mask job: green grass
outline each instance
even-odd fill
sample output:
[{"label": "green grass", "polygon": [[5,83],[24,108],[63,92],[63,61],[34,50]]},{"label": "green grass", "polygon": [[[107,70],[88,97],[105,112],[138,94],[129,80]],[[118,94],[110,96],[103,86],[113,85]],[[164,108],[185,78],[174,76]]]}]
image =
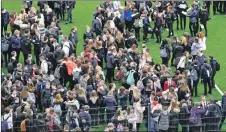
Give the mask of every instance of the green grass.
[{"label": "green grass", "polygon": [[[221,71],[216,74],[216,83],[218,86],[222,91],[226,90],[226,50],[226,29],[225,31],[226,25],[226,16],[219,15],[217,16],[212,16],[211,14],[212,19],[208,22],[208,30],[207,47],[207,51],[203,52],[207,55],[213,55],[218,61],[221,65]],[[67,35],[69,34],[70,30],[73,26],[77,26],[78,30],[79,38],[80,39],[79,44],[77,48],[78,53],[82,52],[83,48],[83,41],[82,37],[85,30],[86,25],[91,25],[91,22],[93,18],[93,11],[94,13],[96,7],[101,3],[99,2],[84,2],[78,1],[74,10],[73,11],[73,24],[64,25],[64,22],[61,22],[61,27],[64,34]],[[159,55],[159,45],[155,44],[155,40],[151,40],[146,44],[150,49],[151,55],[152,55],[155,62],[157,62],[161,63],[161,61]],[[20,1],[3,1],[2,4],[2,8],[6,8],[10,13],[14,11],[18,12],[20,11],[21,3]],[[221,99],[221,95],[214,88],[212,96],[219,100]],[[204,89],[202,84],[200,84],[198,88],[199,96],[203,93]],[[178,31],[174,30],[175,35],[179,36],[180,37],[183,33],[183,31]],[[167,35],[167,32],[165,31],[164,30],[163,37],[164,39]],[[23,62],[23,58],[22,53],[20,57],[20,62]],[[37,7],[37,2],[34,2],[33,6]],[[189,32],[188,25],[188,21],[187,24],[186,31]],[[199,98],[195,98],[194,101],[198,101],[201,99]],[[97,131],[103,130],[104,129],[93,129]],[[1,69],[5,72],[7,72],[5,68]],[[175,23],[174,25],[174,29],[175,29]],[[144,127],[141,128],[144,129]],[[223,129],[226,130],[226,128]]]}]

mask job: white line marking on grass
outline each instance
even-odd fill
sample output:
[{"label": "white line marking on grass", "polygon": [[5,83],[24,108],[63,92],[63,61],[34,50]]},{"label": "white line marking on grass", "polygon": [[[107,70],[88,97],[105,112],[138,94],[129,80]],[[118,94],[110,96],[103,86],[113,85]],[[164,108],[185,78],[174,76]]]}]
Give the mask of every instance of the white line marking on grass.
[{"label": "white line marking on grass", "polygon": [[215,83],[215,87],[220,94],[223,95],[223,93]]}]

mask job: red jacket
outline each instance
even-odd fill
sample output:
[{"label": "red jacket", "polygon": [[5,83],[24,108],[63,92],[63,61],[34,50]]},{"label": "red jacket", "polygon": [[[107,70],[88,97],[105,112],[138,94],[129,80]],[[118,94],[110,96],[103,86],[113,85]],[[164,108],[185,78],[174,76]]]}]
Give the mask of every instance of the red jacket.
[{"label": "red jacket", "polygon": [[172,80],[171,79],[171,84],[169,87],[169,82],[167,81],[164,82],[164,91],[168,90],[170,87],[171,86],[174,86],[172,87],[176,88],[176,83]]}]

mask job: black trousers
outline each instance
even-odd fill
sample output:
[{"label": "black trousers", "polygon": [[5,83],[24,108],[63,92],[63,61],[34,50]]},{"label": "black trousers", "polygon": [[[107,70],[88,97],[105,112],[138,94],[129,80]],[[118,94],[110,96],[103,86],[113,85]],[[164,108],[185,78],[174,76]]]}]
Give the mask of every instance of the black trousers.
[{"label": "black trousers", "polygon": [[225,15],[226,13],[226,1],[223,1],[223,11]]},{"label": "black trousers", "polygon": [[196,33],[197,25],[196,24],[198,23],[194,23],[190,22],[189,25],[190,33],[192,36],[196,36],[196,35],[197,31]]},{"label": "black trousers", "polygon": [[162,64],[163,64],[168,67],[168,65],[169,59],[167,58],[162,58]]},{"label": "black trousers", "polygon": [[114,116],[115,112],[115,110],[106,110],[107,118],[107,122],[110,123],[111,122],[111,118]]},{"label": "black trousers", "polygon": [[218,9],[218,6],[219,2],[217,1],[213,1],[213,13],[215,16]]},{"label": "black trousers", "polygon": [[169,128],[169,132],[178,132],[178,127],[174,127],[172,128],[173,127]]},{"label": "black trousers", "polygon": [[180,16],[180,26],[182,30],[185,30],[186,28],[186,16],[182,14]]},{"label": "black trousers", "polygon": [[222,126],[224,123],[226,117],[224,116],[223,116],[220,122],[219,131],[222,127]]},{"label": "black trousers", "polygon": [[[207,22],[203,22],[200,24],[203,24],[205,31],[205,36],[209,35],[208,34],[207,26]],[[202,31],[202,28],[200,26],[200,31]]]},{"label": "black trousers", "polygon": [[219,5],[218,12],[222,14],[223,14],[223,3],[224,5],[223,1],[219,1]]},{"label": "black trousers", "polygon": [[211,78],[211,87],[214,88],[215,86],[215,78],[214,80],[215,75],[214,74]]},{"label": "black trousers", "polygon": [[177,29],[178,31],[179,29],[179,16],[178,18],[179,14],[177,13],[175,13],[176,17]]},{"label": "black trousers", "polygon": [[138,41],[140,41],[140,27],[134,27],[135,31],[135,36]]},{"label": "black trousers", "polygon": [[105,123],[104,115],[105,111],[105,108],[103,107],[99,107],[99,118],[100,122],[98,123],[103,124]]},{"label": "black trousers", "polygon": [[167,23],[168,29],[169,29],[168,33],[168,37],[173,36],[174,36],[173,25],[173,23]]},{"label": "black trousers", "polygon": [[157,41],[157,42],[161,42],[162,41],[161,32],[161,27],[156,27],[155,32],[156,37]]},{"label": "black trousers", "polygon": [[26,61],[28,58],[28,54],[24,54],[23,52],[24,60],[24,64],[27,64]]},{"label": "black trousers", "polygon": [[151,33],[151,31],[149,31],[149,27],[144,27],[143,30],[143,41],[147,41],[147,37],[148,33]]},{"label": "black trousers", "polygon": [[2,36],[6,36],[2,33],[5,32],[3,33],[7,32],[8,23],[7,25],[2,24],[1,26],[2,32],[1,30]]},{"label": "black trousers", "polygon": [[114,78],[114,68],[107,68],[107,71],[106,78],[108,82],[108,83],[112,83],[112,79]]},{"label": "black trousers", "polygon": [[[11,53],[7,51],[5,52],[1,52],[3,53],[5,66],[7,67],[8,63],[9,62],[11,57]],[[2,58],[2,60],[3,60],[3,59]]]},{"label": "black trousers", "polygon": [[212,93],[211,80],[211,78],[205,78],[203,79],[204,89],[204,95],[207,95],[207,84],[209,87],[209,91],[208,91],[211,95]]},{"label": "black trousers", "polygon": [[133,23],[134,22],[130,21],[125,20],[126,30],[131,31],[133,24]]},{"label": "black trousers", "polygon": [[60,16],[62,20],[62,18],[61,9],[57,8],[56,7],[55,11],[58,21]]}]

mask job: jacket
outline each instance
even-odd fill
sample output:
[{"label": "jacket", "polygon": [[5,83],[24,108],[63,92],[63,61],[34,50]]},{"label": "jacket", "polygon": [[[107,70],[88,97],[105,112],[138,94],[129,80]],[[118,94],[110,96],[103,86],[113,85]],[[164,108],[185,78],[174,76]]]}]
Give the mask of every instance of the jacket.
[{"label": "jacket", "polygon": [[221,104],[222,108],[223,115],[225,118],[226,114],[226,95],[223,95],[222,97],[222,101],[221,103],[222,105]]},{"label": "jacket", "polygon": [[199,55],[195,57],[197,58],[195,58],[198,62],[198,66],[201,67],[204,63],[205,59],[206,61],[206,56],[204,54],[200,56]]},{"label": "jacket", "polygon": [[217,62],[215,58],[211,59],[210,60],[210,64],[212,69],[212,73],[214,77],[216,73]]},{"label": "jacket", "polygon": [[124,20],[128,21],[132,21],[132,10],[124,10]]},{"label": "jacket", "polygon": [[180,45],[176,45],[174,49],[174,52],[173,53],[175,58],[182,57],[184,52],[184,47],[183,46],[179,44]]},{"label": "jacket", "polygon": [[41,69],[44,74],[47,74],[48,72],[48,64],[46,60],[45,60],[43,61],[42,61],[41,65]]},{"label": "jacket", "polygon": [[189,13],[190,21],[192,23],[196,23],[197,21],[198,12],[196,8],[192,8],[190,15]]},{"label": "jacket", "polygon": [[120,106],[126,106],[127,104],[127,100],[128,94],[123,93],[119,93],[118,95],[117,93],[117,97],[120,101],[119,105],[120,103]]},{"label": "jacket", "polygon": [[[79,113],[79,122],[82,123],[82,121],[84,118],[86,122],[86,126],[90,127],[91,125],[91,116],[88,112],[84,111],[83,111]],[[81,126],[82,126],[82,125],[81,124]]]},{"label": "jacket", "polygon": [[[204,79],[211,78],[213,74],[211,73],[213,73],[212,70],[211,65],[206,63],[204,63],[201,67],[201,73],[200,74],[202,79]],[[206,73],[206,70],[210,71],[208,72],[210,73]]]},{"label": "jacket", "polygon": [[[170,88],[169,83],[170,82],[166,81],[164,83],[164,91],[168,90]],[[176,88],[176,84],[172,79],[171,82],[171,87],[172,85],[175,89]]]},{"label": "jacket", "polygon": [[4,26],[8,25],[9,21],[9,14],[7,10],[5,13],[1,13],[1,17],[2,15],[1,20],[1,21]]},{"label": "jacket", "polygon": [[94,21],[93,26],[93,31],[96,33],[101,33],[102,31],[102,24],[101,20],[97,17]]},{"label": "jacket", "polygon": [[69,38],[71,42],[75,45],[77,44],[79,40],[78,39],[78,34],[76,30],[76,32],[72,31],[71,30],[70,38]]},{"label": "jacket", "polygon": [[204,24],[209,20],[209,15],[207,11],[205,10],[201,12],[200,21],[203,25]]},{"label": "jacket", "polygon": [[111,53],[110,52],[107,56],[107,68],[114,68],[115,62],[114,55]]},{"label": "jacket", "polygon": [[137,119],[136,123],[143,123],[143,119],[144,115],[145,107],[142,107],[140,103],[141,102],[136,102],[138,103],[134,103],[133,106],[135,110],[135,114],[137,115]]},{"label": "jacket", "polygon": [[56,49],[54,52],[54,57],[56,61],[57,62],[62,59],[64,58],[65,54],[63,50],[61,49]]},{"label": "jacket", "polygon": [[21,51],[25,54],[31,54],[31,49],[32,47],[30,38],[26,38],[24,35],[21,39]]},{"label": "jacket", "polygon": [[180,109],[179,108],[175,108],[171,110],[170,113],[170,118],[169,116],[170,122],[170,127],[173,128],[177,128],[179,123],[179,115]]},{"label": "jacket", "polygon": [[12,48],[19,49],[21,48],[21,41],[20,43],[21,39],[21,38],[14,35],[13,35],[11,39]]},{"label": "jacket", "polygon": [[200,107],[201,108],[193,107],[190,112],[191,114],[194,113],[195,113],[196,116],[198,121],[196,124],[192,124],[196,126],[201,126],[202,124],[202,120],[204,113],[205,115],[205,110],[204,109]]},{"label": "jacket", "polygon": [[106,98],[105,96],[104,103],[106,106],[107,111],[108,110],[112,110],[112,111],[116,110],[116,107],[117,103],[114,97],[107,96]]},{"label": "jacket", "polygon": [[44,89],[42,93],[42,103],[45,104],[49,104],[50,106],[50,104],[51,98],[50,100],[51,94],[51,90],[49,89]]},{"label": "jacket", "polygon": [[180,110],[179,117],[179,121],[180,125],[185,126],[189,125],[189,117],[190,113],[187,107],[181,107]]},{"label": "jacket", "polygon": [[201,46],[201,45],[197,43],[193,43],[191,49],[191,54],[193,55],[197,55],[200,50]]},{"label": "jacket", "polygon": [[8,129],[12,129],[13,125],[13,114],[11,113],[7,113],[9,114],[5,114],[2,116],[2,120],[1,121],[5,120],[6,121],[8,125]]}]

